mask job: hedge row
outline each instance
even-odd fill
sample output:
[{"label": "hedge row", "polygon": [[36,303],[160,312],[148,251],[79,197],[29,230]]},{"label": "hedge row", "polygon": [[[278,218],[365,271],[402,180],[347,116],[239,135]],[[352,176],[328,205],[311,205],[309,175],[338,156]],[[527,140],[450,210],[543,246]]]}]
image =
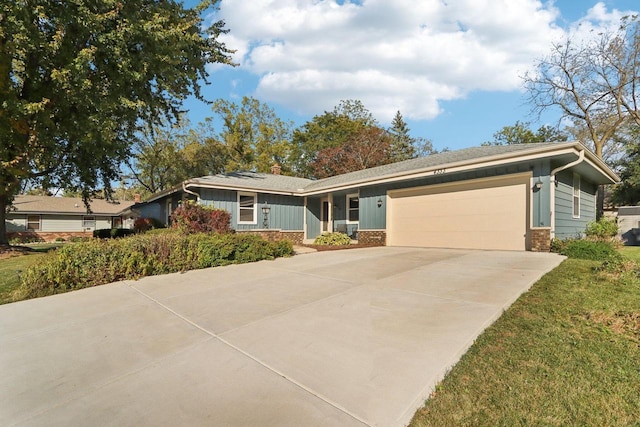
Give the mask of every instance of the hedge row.
[{"label": "hedge row", "polygon": [[162,274],[239,263],[245,263],[291,255],[293,251],[292,244],[287,241],[272,243],[264,240],[258,236],[241,234],[196,234],[186,235],[174,233],[151,235],[137,235],[121,239],[93,240],[85,243],[65,246],[47,255],[42,261],[26,270],[21,277],[21,285],[17,292],[21,299],[43,296],[129,279],[134,279],[144,276]]},{"label": "hedge row", "polygon": [[136,231],[132,229],[120,228],[112,228],[110,229],[97,229],[93,231],[93,237],[96,238],[106,239],[111,238],[119,238],[128,236],[136,233]]}]

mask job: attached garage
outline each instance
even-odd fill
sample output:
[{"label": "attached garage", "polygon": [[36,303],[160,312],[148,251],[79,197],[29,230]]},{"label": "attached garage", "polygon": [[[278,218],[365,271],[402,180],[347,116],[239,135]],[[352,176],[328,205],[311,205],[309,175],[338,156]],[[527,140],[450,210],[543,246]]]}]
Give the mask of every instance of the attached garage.
[{"label": "attached garage", "polygon": [[431,186],[389,191],[387,205],[387,234],[388,244],[394,246],[510,250],[528,250],[528,233],[530,217],[530,204],[529,200],[531,177],[530,172],[486,179],[472,180]]}]

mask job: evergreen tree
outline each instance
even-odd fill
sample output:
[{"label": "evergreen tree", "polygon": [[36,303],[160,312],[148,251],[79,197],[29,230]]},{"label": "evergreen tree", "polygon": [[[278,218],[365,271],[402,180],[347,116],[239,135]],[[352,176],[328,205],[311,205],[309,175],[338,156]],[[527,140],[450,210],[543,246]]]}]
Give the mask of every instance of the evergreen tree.
[{"label": "evergreen tree", "polygon": [[410,159],[416,157],[416,150],[415,145],[416,139],[411,137],[409,133],[410,129],[398,110],[391,124],[391,128],[388,131],[391,136],[391,141],[390,154],[394,161],[401,161]]}]

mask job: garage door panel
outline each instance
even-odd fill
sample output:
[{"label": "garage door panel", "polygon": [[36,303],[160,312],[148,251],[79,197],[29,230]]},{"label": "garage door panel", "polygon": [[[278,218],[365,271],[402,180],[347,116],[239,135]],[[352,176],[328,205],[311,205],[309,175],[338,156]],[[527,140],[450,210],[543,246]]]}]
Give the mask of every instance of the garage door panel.
[{"label": "garage door panel", "polygon": [[522,250],[526,249],[526,233],[528,221],[528,205],[527,198],[530,178],[527,174],[504,179],[485,181],[472,181],[433,188],[426,187],[409,191],[390,192],[390,211],[389,238],[390,244],[400,246],[415,246],[490,249],[499,249]]}]

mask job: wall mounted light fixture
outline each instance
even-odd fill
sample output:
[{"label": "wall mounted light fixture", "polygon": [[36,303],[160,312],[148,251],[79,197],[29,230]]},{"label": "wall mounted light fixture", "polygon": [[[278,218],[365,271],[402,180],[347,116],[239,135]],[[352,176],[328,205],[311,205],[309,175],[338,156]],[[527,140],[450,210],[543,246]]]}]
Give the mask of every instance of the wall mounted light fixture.
[{"label": "wall mounted light fixture", "polygon": [[268,220],[268,216],[270,211],[270,207],[268,206],[266,202],[265,202],[262,208],[263,218],[263,227],[266,229],[270,228],[269,227]]},{"label": "wall mounted light fixture", "polygon": [[542,188],[543,184],[543,183],[539,177],[538,180],[534,185],[534,189],[536,190],[540,190]]},{"label": "wall mounted light fixture", "polygon": [[382,207],[383,203],[382,199],[379,198],[377,201],[377,206],[378,208]]}]

